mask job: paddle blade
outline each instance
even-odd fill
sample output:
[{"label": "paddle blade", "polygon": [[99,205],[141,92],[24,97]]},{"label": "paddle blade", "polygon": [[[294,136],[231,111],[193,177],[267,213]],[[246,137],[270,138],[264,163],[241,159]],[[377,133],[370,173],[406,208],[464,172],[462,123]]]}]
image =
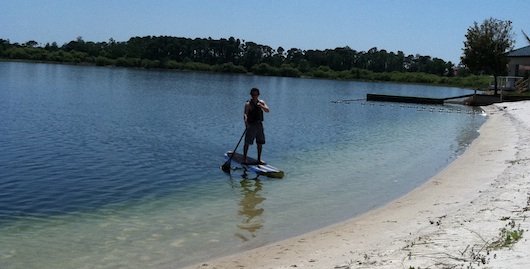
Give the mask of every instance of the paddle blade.
[{"label": "paddle blade", "polygon": [[230,162],[225,162],[221,167],[222,171],[224,171],[226,173],[230,174],[231,169],[231,165]]}]

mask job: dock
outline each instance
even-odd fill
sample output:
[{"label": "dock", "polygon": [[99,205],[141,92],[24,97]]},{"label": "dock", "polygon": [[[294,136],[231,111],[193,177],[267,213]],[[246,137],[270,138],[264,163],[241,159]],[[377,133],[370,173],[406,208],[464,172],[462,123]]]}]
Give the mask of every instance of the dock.
[{"label": "dock", "polygon": [[442,105],[448,100],[465,98],[469,97],[474,96],[474,94],[470,94],[452,97],[440,98],[431,98],[423,97],[405,96],[387,95],[377,94],[367,94],[366,99],[368,101],[392,102],[410,103],[423,104],[437,104]]}]

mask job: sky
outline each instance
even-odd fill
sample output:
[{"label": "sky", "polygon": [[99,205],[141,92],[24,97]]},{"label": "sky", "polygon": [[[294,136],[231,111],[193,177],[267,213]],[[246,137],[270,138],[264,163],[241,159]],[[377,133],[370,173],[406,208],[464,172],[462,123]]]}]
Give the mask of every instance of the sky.
[{"label": "sky", "polygon": [[475,22],[480,23],[489,18],[512,21],[516,49],[529,45],[521,31],[530,34],[530,1],[524,0],[330,0],[119,0],[0,0],[0,39],[7,39],[12,43],[23,43],[33,40],[41,44],[56,42],[61,45],[80,37],[86,41],[103,42],[112,38],[117,41],[126,41],[135,36],[157,36],[162,35],[191,38],[211,38],[216,39],[233,37],[269,46],[275,49],[281,46],[286,50],[296,48],[304,50],[315,49],[321,50],[347,46],[358,51],[367,51],[374,47],[392,52],[403,51],[406,55],[417,54],[439,58],[459,64],[467,30]]}]

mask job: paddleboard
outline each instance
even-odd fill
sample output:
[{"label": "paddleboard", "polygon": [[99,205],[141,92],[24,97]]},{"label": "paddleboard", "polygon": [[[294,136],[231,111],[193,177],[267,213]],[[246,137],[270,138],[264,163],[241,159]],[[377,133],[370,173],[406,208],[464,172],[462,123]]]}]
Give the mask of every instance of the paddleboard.
[{"label": "paddleboard", "polygon": [[[247,171],[253,172],[258,175],[266,176],[272,178],[283,178],[285,172],[271,165],[267,164],[259,164],[257,160],[249,157],[247,157],[247,162],[243,164],[243,155],[236,152],[233,156],[231,160],[232,163],[236,163],[240,166]],[[225,153],[225,158],[228,160],[232,154],[232,150]]]}]

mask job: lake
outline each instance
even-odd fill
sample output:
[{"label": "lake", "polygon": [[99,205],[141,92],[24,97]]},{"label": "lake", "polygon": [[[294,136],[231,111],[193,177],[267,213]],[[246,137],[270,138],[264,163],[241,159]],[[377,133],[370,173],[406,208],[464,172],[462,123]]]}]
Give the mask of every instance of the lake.
[{"label": "lake", "polygon": [[[456,105],[439,106],[368,102],[364,100],[367,93],[444,97],[468,94],[469,90],[449,87],[222,74],[7,62],[0,63],[0,268],[176,268],[263,245],[339,222],[380,206],[414,189],[454,160],[478,134],[477,130],[486,119],[481,110]],[[243,179],[241,170],[226,175],[219,168],[224,162],[223,153],[234,148],[244,129],[243,106],[252,87],[258,87],[272,112],[265,114],[266,142],[263,159],[286,172],[284,179]],[[256,156],[255,145],[248,154]]]}]

